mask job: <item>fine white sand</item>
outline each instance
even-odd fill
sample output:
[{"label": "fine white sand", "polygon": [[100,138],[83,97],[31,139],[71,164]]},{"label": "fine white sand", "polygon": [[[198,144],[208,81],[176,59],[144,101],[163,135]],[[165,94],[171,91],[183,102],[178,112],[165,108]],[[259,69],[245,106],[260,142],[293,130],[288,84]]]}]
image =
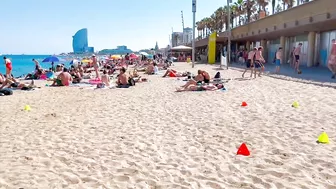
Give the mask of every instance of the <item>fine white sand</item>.
[{"label": "fine white sand", "polygon": [[[175,78],[161,78],[157,76],[147,76],[151,82],[138,84],[134,87],[127,89],[85,90],[77,87],[59,88],[43,87],[39,90],[29,92],[15,91],[13,96],[0,97],[0,188],[22,188],[26,189],[35,188],[118,188],[122,189],[131,188],[194,188],[267,188],[311,188],[315,189],[336,188],[336,93],[335,89],[263,76],[254,80],[238,80],[241,76],[241,72],[236,70],[223,70],[221,75],[232,80],[225,84],[227,91],[188,92],[178,93],[174,92],[175,88],[185,83]],[[197,69],[205,69],[214,76],[216,70],[211,65],[196,65],[195,69],[191,69],[191,64],[176,63],[175,68],[180,71],[189,70],[196,73]],[[245,141],[252,154],[248,157],[236,155],[237,149]],[[325,130],[329,136],[331,144],[316,144],[317,136]],[[300,103],[300,107],[296,109],[290,106],[296,100]],[[31,112],[22,111],[25,105],[31,105]],[[247,101],[248,107],[240,107],[242,101]]]}]

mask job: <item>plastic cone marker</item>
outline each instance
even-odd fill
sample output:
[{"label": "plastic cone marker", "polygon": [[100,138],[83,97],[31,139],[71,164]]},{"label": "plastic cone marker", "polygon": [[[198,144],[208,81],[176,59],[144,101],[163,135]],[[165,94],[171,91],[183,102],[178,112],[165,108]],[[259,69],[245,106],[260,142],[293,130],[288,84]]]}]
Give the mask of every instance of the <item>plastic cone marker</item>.
[{"label": "plastic cone marker", "polygon": [[319,135],[317,142],[319,143],[328,144],[329,142],[329,138],[326,132],[323,132],[323,133]]},{"label": "plastic cone marker", "polygon": [[299,107],[299,103],[296,101],[294,101],[292,105],[292,107],[297,108]]},{"label": "plastic cone marker", "polygon": [[241,106],[246,107],[247,105],[248,104],[244,101],[245,102],[242,102]]},{"label": "plastic cone marker", "polygon": [[31,109],[31,107],[29,105],[25,105],[24,108],[25,111],[30,111]]},{"label": "plastic cone marker", "polygon": [[250,152],[247,147],[245,143],[242,143],[242,144],[239,148],[237,152],[237,155],[249,156],[250,154]]}]

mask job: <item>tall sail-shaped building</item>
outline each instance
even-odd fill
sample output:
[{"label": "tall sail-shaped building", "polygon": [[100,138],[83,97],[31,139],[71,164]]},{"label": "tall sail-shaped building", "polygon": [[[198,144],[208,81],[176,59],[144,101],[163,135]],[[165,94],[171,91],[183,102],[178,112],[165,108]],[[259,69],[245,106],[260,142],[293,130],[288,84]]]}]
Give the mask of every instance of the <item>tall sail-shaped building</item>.
[{"label": "tall sail-shaped building", "polygon": [[88,46],[88,30],[85,28],[84,28],[80,30],[76,32],[77,33],[73,36],[73,40],[72,44],[73,48],[73,52],[76,54],[88,53],[92,53],[94,52],[94,48]]}]

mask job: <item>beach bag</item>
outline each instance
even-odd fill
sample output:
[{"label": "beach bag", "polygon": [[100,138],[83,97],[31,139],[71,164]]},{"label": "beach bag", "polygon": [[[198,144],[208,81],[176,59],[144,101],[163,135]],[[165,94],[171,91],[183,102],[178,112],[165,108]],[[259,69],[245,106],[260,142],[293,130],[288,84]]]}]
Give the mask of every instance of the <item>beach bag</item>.
[{"label": "beach bag", "polygon": [[13,95],[13,91],[11,89],[7,88],[3,89],[1,89],[0,92],[1,93],[7,96],[9,95]]},{"label": "beach bag", "polygon": [[220,79],[221,77],[220,72],[217,72],[215,76],[213,77],[216,79]]},{"label": "beach bag", "polygon": [[135,80],[133,78],[129,78],[128,82],[129,86],[135,86]]}]

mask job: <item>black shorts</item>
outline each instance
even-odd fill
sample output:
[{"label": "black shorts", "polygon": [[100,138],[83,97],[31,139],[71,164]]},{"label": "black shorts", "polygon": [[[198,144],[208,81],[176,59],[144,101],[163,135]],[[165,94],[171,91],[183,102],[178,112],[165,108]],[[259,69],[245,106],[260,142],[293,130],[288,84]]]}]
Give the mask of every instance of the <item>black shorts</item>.
[{"label": "black shorts", "polygon": [[254,66],[256,68],[260,68],[262,65],[263,64],[259,61],[255,61]]},{"label": "black shorts", "polygon": [[251,63],[251,59],[248,59],[246,62],[246,66],[247,68],[251,68],[252,67]]},{"label": "black shorts", "polygon": [[210,83],[210,80],[208,79],[204,79],[204,83]]},{"label": "black shorts", "polygon": [[295,55],[295,59],[297,63],[300,59],[300,56],[299,55]]}]

